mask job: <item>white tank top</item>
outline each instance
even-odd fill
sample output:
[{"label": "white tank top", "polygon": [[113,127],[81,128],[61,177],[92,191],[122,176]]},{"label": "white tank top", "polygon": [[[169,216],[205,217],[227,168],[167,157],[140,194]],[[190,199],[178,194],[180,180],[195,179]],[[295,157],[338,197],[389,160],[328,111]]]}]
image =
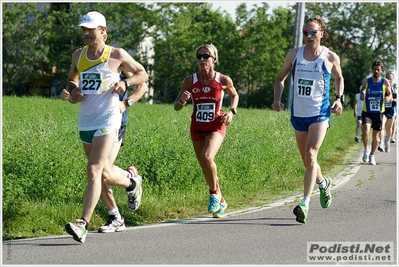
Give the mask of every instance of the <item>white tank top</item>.
[{"label": "white tank top", "polygon": [[87,58],[87,52],[88,46],[84,47],[81,53],[77,64],[79,79],[79,86],[85,96],[85,100],[80,103],[79,112],[79,131],[85,131],[96,130],[104,128],[119,128],[121,124],[121,115],[119,107],[119,95],[111,92],[114,90],[109,85],[120,80],[120,75],[110,70],[108,63],[112,48],[107,45],[101,57],[96,60],[91,60]]},{"label": "white tank top", "polygon": [[331,72],[328,71],[325,65],[325,60],[328,54],[329,49],[323,46],[321,46],[323,50],[318,58],[313,61],[308,61],[303,58],[304,46],[299,48],[299,49],[295,58],[292,71],[294,75],[292,75],[294,87],[294,93],[292,109],[292,116],[301,117],[330,116],[330,103],[329,96]]},{"label": "white tank top", "polygon": [[362,114],[362,110],[364,101],[360,100],[360,93],[357,93],[355,97],[356,99],[356,105],[357,103],[356,112],[356,116],[361,116]]}]

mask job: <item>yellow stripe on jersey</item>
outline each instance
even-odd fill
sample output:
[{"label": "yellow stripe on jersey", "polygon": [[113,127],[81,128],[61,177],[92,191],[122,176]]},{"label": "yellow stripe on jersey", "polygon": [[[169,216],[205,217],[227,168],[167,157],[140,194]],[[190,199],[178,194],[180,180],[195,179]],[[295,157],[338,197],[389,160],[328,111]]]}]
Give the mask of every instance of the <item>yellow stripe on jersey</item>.
[{"label": "yellow stripe on jersey", "polygon": [[87,59],[86,54],[87,54],[88,46],[85,46],[82,51],[78,62],[77,67],[79,73],[79,77],[80,77],[80,73],[83,72],[87,71],[92,68],[107,61],[108,60],[111,49],[111,46],[107,45],[106,45],[102,56],[98,59],[93,61],[94,60],[91,60]]}]

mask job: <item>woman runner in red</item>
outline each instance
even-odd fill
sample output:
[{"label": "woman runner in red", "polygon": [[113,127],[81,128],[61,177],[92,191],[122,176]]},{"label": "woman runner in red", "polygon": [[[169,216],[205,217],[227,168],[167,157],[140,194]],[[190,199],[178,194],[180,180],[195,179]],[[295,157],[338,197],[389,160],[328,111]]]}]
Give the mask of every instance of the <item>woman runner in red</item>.
[{"label": "woman runner in red", "polygon": [[[214,70],[214,66],[218,61],[218,52],[216,48],[213,44],[206,44],[201,46],[197,49],[196,54],[200,71],[186,77],[182,83],[182,87],[174,103],[174,110],[180,111],[191,97],[194,106],[191,121],[190,133],[197,159],[201,167],[206,181],[209,187],[210,196],[209,199],[208,212],[213,213],[213,217],[220,218],[224,216],[224,211],[227,207],[227,203],[222,196],[217,175],[217,168],[214,159],[224,139],[226,131],[226,126],[230,124],[234,116],[237,112],[239,97],[237,92],[230,77],[222,74]],[[231,98],[229,111],[224,112],[222,106],[223,98],[226,91]]]}]

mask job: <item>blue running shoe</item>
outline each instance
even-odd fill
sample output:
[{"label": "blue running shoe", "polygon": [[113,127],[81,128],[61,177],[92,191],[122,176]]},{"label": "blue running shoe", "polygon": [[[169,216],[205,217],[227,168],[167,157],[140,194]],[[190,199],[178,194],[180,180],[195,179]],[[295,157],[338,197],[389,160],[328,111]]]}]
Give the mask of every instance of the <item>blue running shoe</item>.
[{"label": "blue running shoe", "polygon": [[228,205],[227,204],[227,203],[223,197],[222,196],[220,203],[220,207],[219,211],[213,213],[213,218],[223,218],[224,216],[224,212]]},{"label": "blue running shoe", "polygon": [[218,211],[219,209],[220,211],[220,200],[221,198],[220,193],[218,194],[211,194],[209,198],[208,211],[209,213],[213,213]]}]

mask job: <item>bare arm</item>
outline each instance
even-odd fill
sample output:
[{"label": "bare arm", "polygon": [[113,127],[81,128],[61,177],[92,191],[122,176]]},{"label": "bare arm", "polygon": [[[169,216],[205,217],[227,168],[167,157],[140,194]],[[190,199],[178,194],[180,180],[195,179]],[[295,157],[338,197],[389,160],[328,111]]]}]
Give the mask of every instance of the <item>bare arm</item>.
[{"label": "bare arm", "polygon": [[384,85],[386,86],[386,90],[385,101],[390,102],[392,102],[392,93],[390,84],[389,79],[388,81],[385,77],[384,79]]},{"label": "bare arm", "polygon": [[[340,59],[336,53],[330,51],[328,56],[328,60],[332,63],[332,67],[331,71],[334,76],[335,82],[336,96],[340,96],[344,94],[344,79],[342,75],[342,71],[340,65]],[[336,115],[340,115],[343,110],[342,106],[343,107],[340,99],[336,99],[332,105],[331,107],[335,109],[335,111]]]},{"label": "bare arm", "polygon": [[274,90],[274,101],[272,105],[272,108],[277,111],[284,109],[284,105],[281,101],[281,97],[284,89],[284,82],[290,72],[292,65],[297,53],[298,49],[292,49],[287,55],[284,63],[275,81]]},{"label": "bare arm", "polygon": [[225,122],[228,126],[232,121],[234,114],[231,109],[237,107],[238,105],[239,100],[239,96],[233,84],[233,83],[232,79],[228,76],[223,75],[222,80],[222,85],[224,89],[229,95],[231,99],[230,103],[230,107],[228,111],[229,112],[224,113],[222,117],[221,116],[221,121]]},{"label": "bare arm", "polygon": [[365,94],[367,82],[367,78],[364,78],[362,82],[362,87],[360,95],[360,100],[364,101],[365,97]]},{"label": "bare arm", "polygon": [[186,77],[183,82],[181,88],[181,89],[174,103],[174,109],[177,111],[181,110],[190,98],[191,96],[190,92],[192,81],[192,77],[191,75],[187,77]]},{"label": "bare arm", "polygon": [[238,105],[239,100],[239,96],[233,84],[233,83],[232,79],[228,76],[225,76],[224,74],[222,81],[222,85],[225,90],[229,95],[231,99],[230,105],[230,109],[232,108],[236,108]]},{"label": "bare arm", "polygon": [[116,56],[115,57],[115,58],[120,60],[120,64],[118,67],[118,71],[128,72],[132,74],[133,75],[125,79],[130,83],[131,86],[136,86],[143,83],[148,81],[148,75],[144,68],[141,64],[134,60],[132,56],[123,49],[121,48],[113,48],[112,57]]},{"label": "bare arm", "polygon": [[67,99],[70,103],[75,104],[84,100],[84,96],[85,95],[81,94],[80,89],[78,85],[78,72],[77,65],[80,54],[82,52],[82,48],[78,48],[80,49],[75,50],[72,56],[71,68],[68,75],[68,80],[67,84],[66,91],[69,92],[69,95],[65,94],[65,92],[63,92],[64,96],[67,95]]}]

